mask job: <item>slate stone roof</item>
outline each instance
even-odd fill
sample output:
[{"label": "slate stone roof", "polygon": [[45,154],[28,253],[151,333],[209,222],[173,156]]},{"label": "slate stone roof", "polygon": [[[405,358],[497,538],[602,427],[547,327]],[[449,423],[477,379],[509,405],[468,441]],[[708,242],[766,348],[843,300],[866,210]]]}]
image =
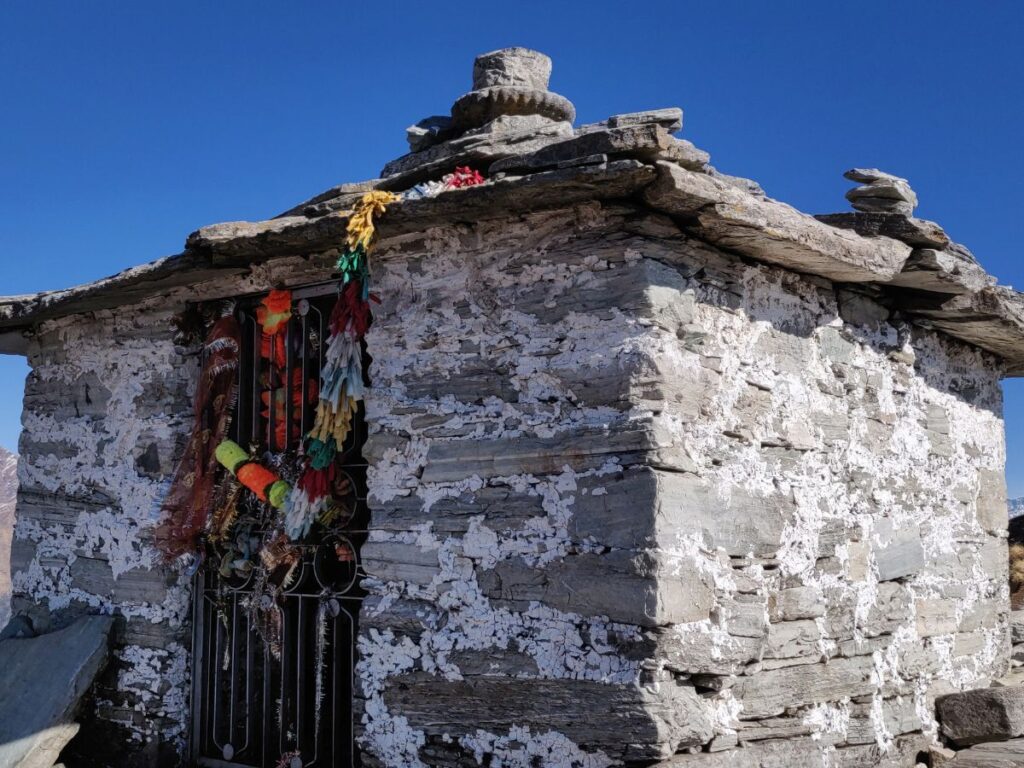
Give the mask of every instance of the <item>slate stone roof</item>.
[{"label": "slate stone roof", "polygon": [[188,236],[183,252],[80,287],[0,299],[0,332],[24,330],[46,319],[127,304],[176,287],[231,273],[243,274],[250,266],[273,257],[323,252],[342,242],[349,207],[369,188],[400,192],[469,164],[488,176],[484,185],[446,191],[430,199],[405,199],[390,206],[379,227],[382,238],[414,231],[455,219],[472,221],[596,200],[631,201],[669,216],[688,233],[739,255],[842,283],[860,284],[905,317],[990,351],[1007,361],[1006,376],[1024,376],[1024,295],[992,279],[965,247],[952,242],[939,225],[912,216],[918,198],[906,180],[875,169],[853,169],[845,175],[859,185],[847,193],[855,211],[814,217],[767,197],[755,182],[721,174],[711,165],[708,154],[672,134],[682,129],[682,110],[674,108],[612,116],[603,122],[573,127],[571,102],[547,90],[550,59],[526,49],[508,49],[478,56],[473,90],[454,102],[453,117],[432,116],[407,129],[411,152],[386,164],[379,179],[335,186],[268,221],[228,222],[204,227]]}]

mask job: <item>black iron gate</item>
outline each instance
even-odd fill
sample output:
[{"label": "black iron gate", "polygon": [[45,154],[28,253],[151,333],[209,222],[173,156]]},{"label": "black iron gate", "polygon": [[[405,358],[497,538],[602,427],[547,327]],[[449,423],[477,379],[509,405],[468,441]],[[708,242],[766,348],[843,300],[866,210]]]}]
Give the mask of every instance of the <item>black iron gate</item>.
[{"label": "black iron gate", "polygon": [[[299,768],[303,766],[348,767],[360,765],[354,744],[352,699],[357,621],[362,596],[358,553],[366,529],[365,466],[360,449],[365,439],[365,424],[361,408],[339,460],[338,471],[348,495],[337,500],[342,513],[330,527],[315,526],[309,537],[295,546],[302,555],[286,571],[254,568],[247,573],[225,572],[210,555],[195,576],[194,595],[192,718],[191,750],[194,764],[214,768]],[[294,292],[297,310],[280,339],[263,337],[252,304],[240,303],[237,311],[243,332],[237,407],[232,429],[234,440],[257,452],[293,457],[314,419],[316,401],[305,396],[306,382],[318,378],[328,337],[328,320],[336,288],[322,286]],[[268,359],[268,344],[271,356],[279,349],[284,359],[283,377]],[[245,533],[266,544],[271,532],[257,529]],[[283,415],[275,406],[275,398],[284,395]]]}]

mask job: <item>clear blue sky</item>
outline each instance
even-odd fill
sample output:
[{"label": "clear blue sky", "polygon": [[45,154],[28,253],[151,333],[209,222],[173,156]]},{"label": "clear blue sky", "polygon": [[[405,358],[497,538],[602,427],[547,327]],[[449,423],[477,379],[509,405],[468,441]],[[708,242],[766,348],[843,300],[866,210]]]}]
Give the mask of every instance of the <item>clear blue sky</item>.
[{"label": "clear blue sky", "polygon": [[[421,117],[446,112],[453,98],[468,89],[473,55],[510,44],[537,48],[554,57],[552,88],[574,100],[581,123],[632,110],[677,105],[686,112],[683,136],[710,152],[717,168],[759,180],[771,195],[811,212],[845,210],[843,170],[856,165],[880,167],[910,178],[921,200],[918,215],[937,220],[1005,283],[1024,286],[1022,201],[1024,101],[1024,4],[1013,2],[671,2],[371,2],[55,2],[7,0],[0,10],[0,294],[30,292],[82,283],[181,249],[186,235],[199,226],[222,220],[266,218],[335,183],[375,177],[385,161],[404,152],[404,127]],[[0,446],[16,447],[24,363],[0,356]],[[1011,493],[1024,496],[1024,384],[1014,381],[1006,386]]]}]

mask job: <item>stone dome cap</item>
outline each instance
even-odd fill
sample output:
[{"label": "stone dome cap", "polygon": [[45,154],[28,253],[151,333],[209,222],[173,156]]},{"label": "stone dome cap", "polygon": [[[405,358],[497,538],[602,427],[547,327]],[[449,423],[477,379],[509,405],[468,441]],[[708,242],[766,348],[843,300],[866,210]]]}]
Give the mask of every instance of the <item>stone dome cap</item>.
[{"label": "stone dome cap", "polygon": [[557,122],[572,122],[575,118],[575,109],[569,99],[547,90],[552,66],[550,57],[536,51],[520,47],[513,47],[489,52],[476,57],[473,69],[473,90],[456,100],[451,109],[452,125],[459,132],[481,127],[502,116],[537,116]]}]

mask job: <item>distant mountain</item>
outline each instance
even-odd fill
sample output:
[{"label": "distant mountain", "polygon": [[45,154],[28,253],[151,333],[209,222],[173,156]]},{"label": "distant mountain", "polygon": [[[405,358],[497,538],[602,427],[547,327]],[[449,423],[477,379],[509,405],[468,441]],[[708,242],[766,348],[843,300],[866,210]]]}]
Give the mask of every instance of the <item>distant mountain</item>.
[{"label": "distant mountain", "polygon": [[1009,509],[1009,517],[1013,518],[1024,514],[1024,496],[1016,499],[1012,499],[1008,501]]},{"label": "distant mountain", "polygon": [[5,626],[9,615],[10,580],[9,559],[13,530],[15,505],[17,490],[17,456],[0,447],[0,630]]}]

